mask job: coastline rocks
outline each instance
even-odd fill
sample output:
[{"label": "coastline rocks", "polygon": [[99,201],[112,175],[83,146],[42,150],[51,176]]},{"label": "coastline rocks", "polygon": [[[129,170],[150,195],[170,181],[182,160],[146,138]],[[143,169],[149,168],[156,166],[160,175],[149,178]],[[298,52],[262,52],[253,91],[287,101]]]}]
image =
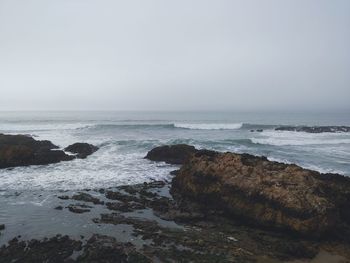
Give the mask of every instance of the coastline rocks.
[{"label": "coastline rocks", "polygon": [[[93,203],[94,204],[98,204],[103,205],[104,203],[104,202],[97,198],[91,195],[86,193],[80,192],[80,193],[73,195],[71,199],[78,201],[89,202]],[[61,198],[62,200],[62,197],[58,197]],[[69,198],[70,197],[66,198],[69,199]]]},{"label": "coastline rocks", "polygon": [[67,154],[63,151],[57,149],[60,148],[48,140],[38,141],[27,135],[10,135],[0,134],[0,169],[13,167],[35,165],[43,165],[72,160],[76,158],[85,158],[97,150],[97,147],[86,143],[78,143],[68,146],[65,150],[77,154],[76,156]]},{"label": "coastline rocks", "polygon": [[169,164],[183,164],[191,155],[197,151],[194,146],[190,146],[185,144],[179,144],[177,145],[166,145],[158,147],[155,148],[148,152],[145,158],[150,160],[153,161],[161,161],[165,162]]},{"label": "coastline rocks", "polygon": [[329,132],[333,133],[338,132],[350,132],[350,127],[346,126],[283,126],[275,128],[276,131],[294,131],[299,132],[316,133],[320,133]]},{"label": "coastline rocks", "polygon": [[92,154],[98,150],[99,148],[93,145],[86,143],[75,143],[69,146],[64,149],[65,151],[70,152],[76,154],[76,157],[81,159],[85,159],[88,156]]},{"label": "coastline rocks", "polygon": [[75,158],[74,156],[70,156],[66,154],[60,150],[56,150],[58,147],[49,141],[38,141],[29,136],[21,135],[8,135],[0,134],[0,169],[4,168],[20,166],[37,165],[49,164],[53,163],[57,163],[61,161],[66,161],[71,160]]},{"label": "coastline rocks", "polygon": [[67,236],[58,235],[49,239],[37,240],[33,239],[29,241],[21,241],[15,238],[9,242],[8,246],[2,246],[0,249],[0,262],[24,262],[28,263],[45,262],[73,262],[69,261],[69,257],[75,252],[82,250],[82,242],[73,240]]},{"label": "coastline rocks", "polygon": [[140,254],[131,243],[123,243],[119,242],[113,237],[98,234],[94,234],[87,242],[85,246],[82,254],[78,257],[77,262],[123,262],[138,263],[136,262],[144,263],[148,263],[153,262],[144,255]]},{"label": "coastline rocks", "polygon": [[67,207],[70,212],[81,214],[82,213],[90,212],[90,210],[93,207],[89,206],[82,204],[72,204]]},{"label": "coastline rocks", "polygon": [[152,262],[149,258],[139,253],[131,243],[125,243],[119,242],[113,237],[95,234],[92,237],[88,239],[85,245],[80,241],[75,240],[70,237],[58,235],[52,238],[40,240],[33,239],[29,241],[20,241],[16,238],[10,241],[8,245],[0,247],[0,254],[1,262],[24,262],[28,263],[47,262],[107,262],[128,262],[132,263],[141,262],[147,263]]},{"label": "coastline rocks", "polygon": [[227,216],[237,219],[242,219],[244,222],[276,229],[283,229],[308,236],[320,236],[328,234],[338,234],[349,230],[350,220],[350,179],[336,174],[323,174],[302,168],[298,166],[269,161],[266,157],[258,157],[247,154],[221,153],[212,152],[208,155],[199,150],[196,154],[192,155],[177,173],[172,182],[171,192],[175,198],[192,200],[200,204],[206,209],[210,207],[224,212]]}]

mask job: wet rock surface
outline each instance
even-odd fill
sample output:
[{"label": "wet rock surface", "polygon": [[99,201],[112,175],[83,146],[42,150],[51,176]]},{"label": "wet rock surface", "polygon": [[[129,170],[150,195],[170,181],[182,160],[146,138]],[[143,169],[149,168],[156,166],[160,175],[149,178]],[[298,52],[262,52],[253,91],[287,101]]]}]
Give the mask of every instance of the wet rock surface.
[{"label": "wet rock surface", "polygon": [[350,127],[348,126],[283,126],[275,128],[275,130],[280,131],[291,131],[302,132],[313,133],[317,133],[332,132],[330,133],[339,132],[350,132]]},{"label": "wet rock surface", "polygon": [[84,245],[81,241],[74,240],[66,236],[61,236],[59,235],[50,239],[45,239],[40,241],[36,240],[24,241],[20,241],[16,238],[9,242],[9,246],[3,246],[0,250],[0,254],[1,262],[10,262],[33,263],[45,262],[49,263],[56,262],[114,262],[128,262],[133,263],[152,262],[147,257],[137,252],[131,243],[123,243],[117,242],[115,238],[107,236],[94,234]]},{"label": "wet rock surface", "polygon": [[350,178],[335,174],[323,174],[302,168],[298,166],[269,161],[264,157],[258,157],[246,154],[221,153],[215,155],[195,154],[181,168],[173,180],[171,190],[173,195],[181,199],[188,198],[201,204],[205,207],[211,207],[223,212],[230,218],[237,218],[252,224],[284,230],[288,230],[308,236],[319,236],[336,235],[341,236],[349,232],[350,216],[347,208],[350,204]]},{"label": "wet rock surface", "polygon": [[[107,225],[113,228],[124,227],[132,230],[127,241],[122,241],[116,236],[93,234],[83,239],[69,238],[60,236],[49,239],[25,241],[13,240],[7,245],[0,248],[0,254],[1,262],[280,262],[298,259],[308,261],[319,256],[320,251],[326,251],[331,255],[336,255],[342,259],[350,258],[350,245],[343,241],[337,240],[309,239],[284,233],[248,226],[239,221],[228,217],[210,206],[205,207],[197,202],[185,198],[181,199],[173,199],[169,192],[170,184],[162,181],[149,183],[89,191],[104,194],[99,198],[104,200],[104,204],[95,204],[89,201],[79,201],[81,205],[91,206],[91,209],[105,207],[105,212],[92,219],[91,223],[98,225]],[[59,202],[71,202],[71,197],[67,198]],[[79,213],[71,215],[80,217]],[[93,212],[85,212],[85,216]]]},{"label": "wet rock surface", "polygon": [[[99,199],[98,198],[93,196],[90,194],[82,192],[76,194],[71,197],[71,199],[79,201],[90,202],[94,204],[104,204],[104,202]],[[64,197],[67,199],[69,199],[69,197]],[[61,198],[62,200],[62,197],[58,197]]]},{"label": "wet rock surface", "polygon": [[92,154],[98,150],[99,148],[93,145],[86,143],[75,143],[65,148],[64,150],[75,154],[77,158],[84,159],[88,156]]},{"label": "wet rock surface", "polygon": [[93,235],[87,242],[83,249],[82,254],[77,258],[77,262],[120,262],[141,263],[152,262],[149,258],[136,251],[135,247],[130,243],[122,243],[118,242],[115,238],[107,236],[99,235]]},{"label": "wet rock surface", "polygon": [[69,262],[69,258],[75,250],[81,250],[81,242],[70,239],[68,236],[61,236],[59,235],[50,239],[36,240],[24,241],[20,241],[16,238],[10,241],[8,246],[4,246],[0,248],[0,256],[1,262],[16,262],[27,263],[50,262]]},{"label": "wet rock surface", "polygon": [[[83,213],[90,212],[90,209],[93,207],[83,204],[72,204],[67,207],[70,212],[77,213]],[[63,209],[59,209],[57,210],[61,210]]]},{"label": "wet rock surface", "polygon": [[145,158],[154,161],[163,161],[170,164],[182,164],[189,158],[191,154],[195,153],[196,151],[195,147],[184,144],[179,144],[177,145],[166,145],[158,147],[155,148],[148,152],[148,153]]},{"label": "wet rock surface", "polygon": [[40,165],[60,162],[61,161],[67,161],[75,158],[66,154],[62,151],[57,149],[58,147],[53,144],[49,141],[38,141],[29,136],[23,135],[8,135],[0,134],[0,168],[4,168],[20,166],[36,165]]},{"label": "wet rock surface", "polygon": [[0,134],[0,169],[4,168],[34,165],[43,165],[72,160],[76,158],[85,158],[97,150],[98,148],[92,145],[84,143],[77,143],[67,147],[68,151],[78,154],[76,156],[68,155],[63,151],[57,149],[60,148],[49,141],[39,141],[34,139],[30,136],[24,135],[10,135]]}]

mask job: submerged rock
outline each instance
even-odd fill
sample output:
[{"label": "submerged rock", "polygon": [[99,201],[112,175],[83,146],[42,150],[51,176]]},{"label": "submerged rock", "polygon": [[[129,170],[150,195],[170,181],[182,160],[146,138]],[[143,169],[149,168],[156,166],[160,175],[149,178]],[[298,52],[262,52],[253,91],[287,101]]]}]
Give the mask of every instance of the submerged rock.
[{"label": "submerged rock", "polygon": [[[104,202],[97,198],[89,194],[83,192],[79,192],[78,194],[73,195],[71,199],[79,201],[90,202],[94,204],[104,204]],[[61,198],[62,200],[62,197]]]},{"label": "submerged rock", "polygon": [[93,145],[86,143],[75,143],[69,146],[64,149],[65,151],[70,152],[76,154],[76,157],[81,159],[85,159],[88,156],[92,154],[98,150],[99,148]]},{"label": "submerged rock", "polygon": [[162,161],[171,164],[183,164],[191,155],[197,151],[195,147],[184,144],[179,144],[177,145],[172,145],[170,146],[168,145],[157,147],[148,152],[145,158],[154,161]]},{"label": "submerged rock", "polygon": [[46,164],[57,163],[61,161],[66,161],[71,160],[75,158],[74,156],[70,156],[66,154],[62,151],[57,149],[58,147],[49,141],[38,141],[29,136],[23,135],[8,135],[0,134],[0,168],[4,168],[20,166],[37,165],[42,165]]},{"label": "submerged rock", "polygon": [[223,211],[228,215],[255,224],[278,229],[285,229],[302,234],[312,236],[340,233],[344,231],[349,231],[350,219],[350,179],[336,174],[321,174],[317,172],[305,169],[293,164],[284,164],[270,161],[265,157],[258,157],[247,154],[221,153],[206,155],[202,153],[193,155],[180,169],[173,180],[171,192],[178,198],[188,198],[208,207]]},{"label": "submerged rock", "polygon": [[89,206],[82,204],[71,204],[67,207],[70,212],[81,214],[82,213],[90,212],[92,207],[90,206]]},{"label": "submerged rock", "polygon": [[275,130],[280,131],[295,131],[300,132],[315,133],[334,132],[350,132],[350,127],[348,126],[283,126],[275,128]]}]

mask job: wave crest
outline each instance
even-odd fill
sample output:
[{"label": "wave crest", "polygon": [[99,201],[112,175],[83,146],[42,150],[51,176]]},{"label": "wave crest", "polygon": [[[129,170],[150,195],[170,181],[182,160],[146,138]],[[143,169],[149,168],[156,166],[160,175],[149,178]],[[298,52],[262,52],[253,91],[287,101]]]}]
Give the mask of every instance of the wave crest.
[{"label": "wave crest", "polygon": [[179,128],[195,130],[234,130],[242,128],[243,123],[176,123],[175,122],[174,127]]}]

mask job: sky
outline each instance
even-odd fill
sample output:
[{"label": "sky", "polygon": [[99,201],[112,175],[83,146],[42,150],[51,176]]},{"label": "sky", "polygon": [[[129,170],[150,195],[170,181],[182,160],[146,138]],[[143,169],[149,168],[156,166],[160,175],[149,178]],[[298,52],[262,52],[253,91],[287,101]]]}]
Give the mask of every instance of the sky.
[{"label": "sky", "polygon": [[271,110],[329,110],[350,109],[350,0],[344,0],[196,0],[130,0],[126,1],[100,0],[0,0],[0,110],[214,110],[235,110],[248,111]]}]

